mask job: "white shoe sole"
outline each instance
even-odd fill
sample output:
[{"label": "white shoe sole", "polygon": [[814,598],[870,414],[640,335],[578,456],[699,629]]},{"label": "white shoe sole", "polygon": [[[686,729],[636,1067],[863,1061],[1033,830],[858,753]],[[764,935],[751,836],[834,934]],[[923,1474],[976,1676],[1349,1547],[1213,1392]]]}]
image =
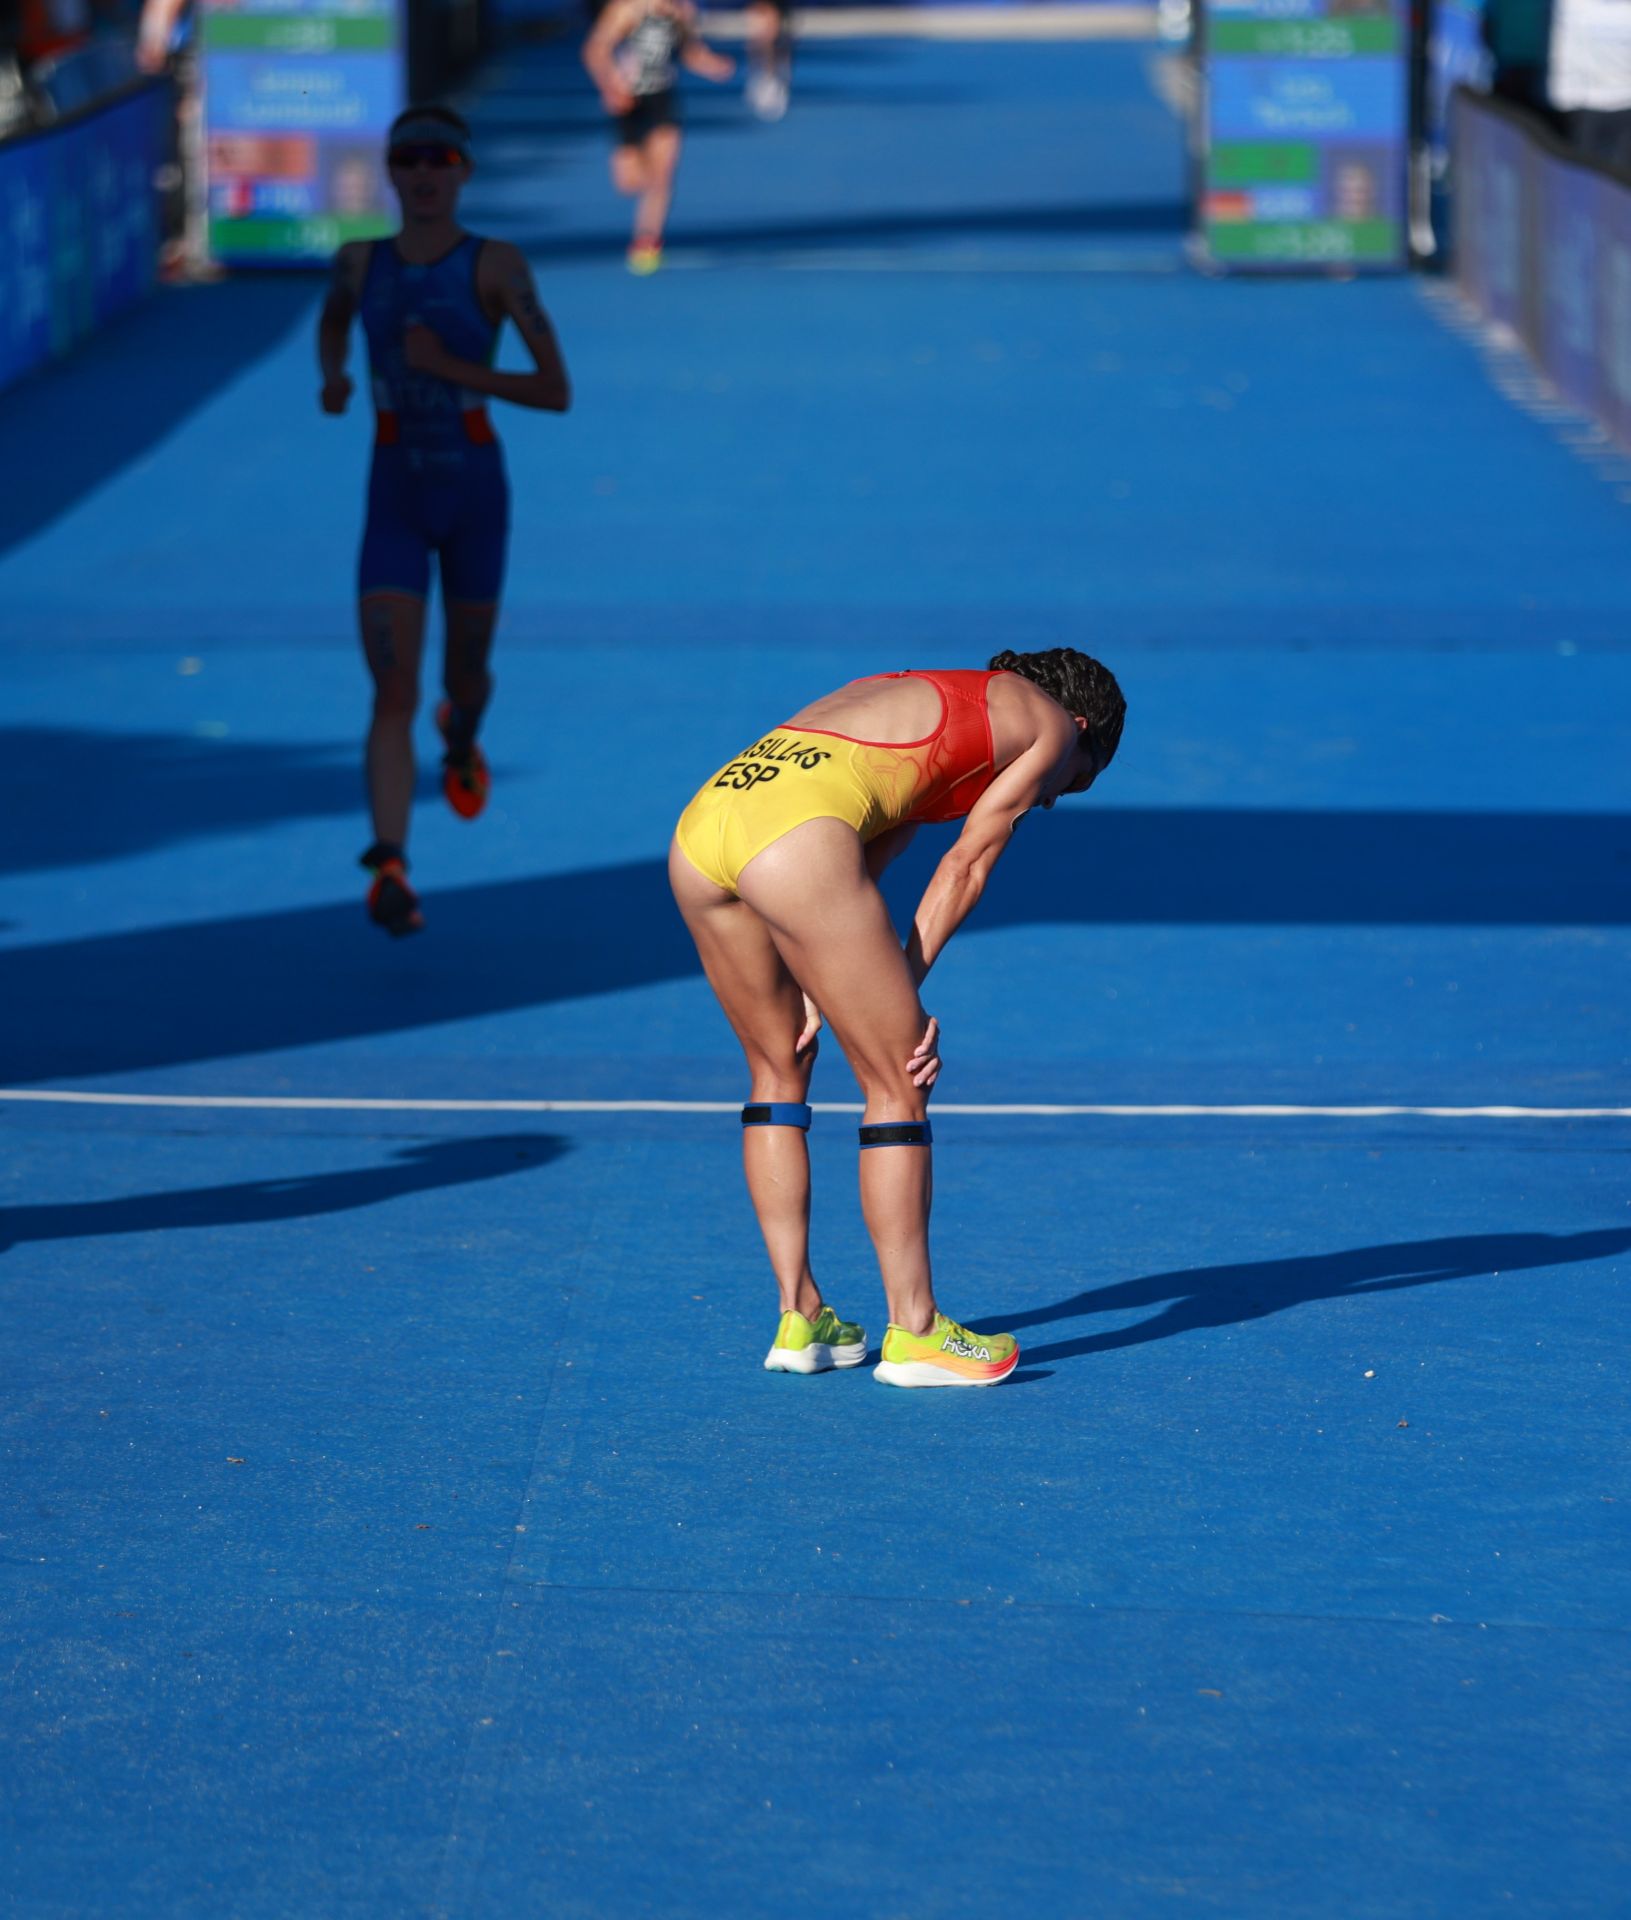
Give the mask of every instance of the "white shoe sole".
[{"label": "white shoe sole", "polygon": [[864,1343],[833,1346],[822,1343],[814,1343],[801,1350],[782,1349],[773,1346],[763,1363],[766,1370],[803,1374],[811,1374],[821,1371],[853,1367],[864,1363],[868,1356],[868,1349]]},{"label": "white shoe sole", "polygon": [[1017,1366],[1017,1353],[1014,1362],[1001,1373],[983,1378],[970,1376],[927,1362],[896,1362],[880,1361],[875,1370],[875,1379],[898,1387],[919,1388],[958,1387],[971,1388],[988,1387],[1003,1383]]}]

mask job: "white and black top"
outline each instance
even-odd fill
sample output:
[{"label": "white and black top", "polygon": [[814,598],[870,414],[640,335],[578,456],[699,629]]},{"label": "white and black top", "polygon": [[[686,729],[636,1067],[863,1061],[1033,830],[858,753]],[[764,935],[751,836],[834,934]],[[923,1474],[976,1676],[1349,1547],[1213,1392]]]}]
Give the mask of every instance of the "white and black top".
[{"label": "white and black top", "polygon": [[677,56],[690,36],[690,27],[686,20],[664,9],[654,9],[645,13],[618,51],[618,64],[628,90],[638,99],[649,98],[672,90],[678,81]]}]

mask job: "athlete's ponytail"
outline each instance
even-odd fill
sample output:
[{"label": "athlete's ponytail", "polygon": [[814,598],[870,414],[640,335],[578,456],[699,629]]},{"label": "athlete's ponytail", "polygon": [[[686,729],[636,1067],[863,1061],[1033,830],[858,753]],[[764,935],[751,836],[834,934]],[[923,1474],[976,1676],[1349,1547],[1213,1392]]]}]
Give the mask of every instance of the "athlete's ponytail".
[{"label": "athlete's ponytail", "polygon": [[1098,754],[1101,770],[1113,758],[1121,737],[1126,711],[1126,701],[1112,673],[1098,661],[1072,648],[1061,647],[1033,653],[1000,652],[989,661],[990,670],[1014,672],[1032,681],[1070,714],[1084,717]]}]

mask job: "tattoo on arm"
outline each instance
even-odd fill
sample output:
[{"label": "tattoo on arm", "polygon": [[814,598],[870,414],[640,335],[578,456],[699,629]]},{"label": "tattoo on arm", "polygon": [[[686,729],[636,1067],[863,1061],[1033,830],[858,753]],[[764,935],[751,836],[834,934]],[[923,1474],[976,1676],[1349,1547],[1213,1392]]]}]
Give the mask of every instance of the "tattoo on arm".
[{"label": "tattoo on arm", "polygon": [[552,330],[538,300],[530,271],[523,262],[513,269],[510,277],[511,311],[520,330],[526,335],[548,335]]}]

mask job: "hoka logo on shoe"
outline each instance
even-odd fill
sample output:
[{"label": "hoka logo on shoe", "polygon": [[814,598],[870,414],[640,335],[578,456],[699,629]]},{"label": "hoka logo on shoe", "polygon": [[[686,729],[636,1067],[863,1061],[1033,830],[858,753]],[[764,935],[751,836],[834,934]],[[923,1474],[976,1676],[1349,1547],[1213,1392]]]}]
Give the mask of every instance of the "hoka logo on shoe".
[{"label": "hoka logo on shoe", "polygon": [[958,1356],[988,1362],[992,1357],[987,1347],[962,1340],[954,1335],[948,1335],[944,1341],[942,1350]]}]

